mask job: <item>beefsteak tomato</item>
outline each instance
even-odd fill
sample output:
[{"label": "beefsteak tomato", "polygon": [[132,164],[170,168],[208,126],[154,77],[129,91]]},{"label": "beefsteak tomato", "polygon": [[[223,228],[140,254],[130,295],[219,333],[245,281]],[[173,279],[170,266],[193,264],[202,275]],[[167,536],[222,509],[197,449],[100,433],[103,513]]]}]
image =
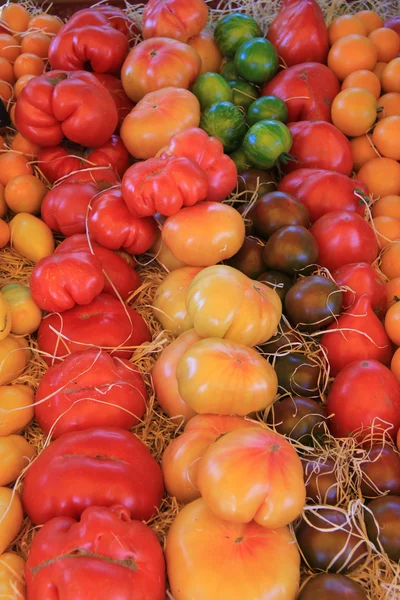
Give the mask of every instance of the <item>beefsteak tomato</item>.
[{"label": "beefsteak tomato", "polygon": [[351,308],[361,295],[366,295],[370,301],[371,307],[378,317],[383,317],[386,311],[387,305],[387,298],[385,282],[376,270],[369,263],[356,263],[344,265],[332,274],[333,279],[342,289],[343,305],[344,309]]},{"label": "beefsteak tomato", "polygon": [[186,0],[149,0],[146,5],[143,15],[142,30],[143,38],[166,37],[186,42],[191,37],[200,33],[206,25],[208,16],[208,8],[205,0],[191,0],[189,4]]},{"label": "beefsteak tomato", "polygon": [[[155,514],[160,504],[164,490],[163,479],[161,469],[144,444],[130,432],[114,427],[104,427],[66,433],[47,446],[26,472],[22,500],[26,512],[35,524],[43,524],[55,517],[78,518],[86,508],[93,505],[110,507],[115,504],[121,504],[127,509],[131,518],[147,520]],[[39,495],[36,491],[40,488],[43,493]]]},{"label": "beefsteak tomato", "polygon": [[121,125],[126,116],[128,115],[134,106],[134,104],[130,98],[129,99],[125,92],[121,80],[111,74],[101,73],[93,73],[100,82],[109,92],[115,103],[118,115],[118,124],[116,130],[118,132]]}]

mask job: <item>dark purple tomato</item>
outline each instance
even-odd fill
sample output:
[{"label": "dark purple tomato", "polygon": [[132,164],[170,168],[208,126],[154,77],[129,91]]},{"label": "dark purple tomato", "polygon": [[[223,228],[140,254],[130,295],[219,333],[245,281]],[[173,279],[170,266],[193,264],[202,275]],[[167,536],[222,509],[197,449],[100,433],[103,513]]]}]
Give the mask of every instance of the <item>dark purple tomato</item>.
[{"label": "dark purple tomato", "polygon": [[283,321],[281,321],[277,334],[271,338],[266,343],[261,345],[262,353],[268,355],[272,354],[277,355],[285,354],[290,351],[292,352],[300,350],[304,347],[301,339],[297,333]]},{"label": "dark purple tomato", "polygon": [[[365,511],[365,522],[369,539],[379,548],[378,540],[391,560],[396,562],[400,561],[400,496],[394,495],[388,495],[372,500],[368,505],[368,510]],[[374,520],[375,519],[379,527],[379,532]],[[373,512],[373,518],[369,511]]]},{"label": "dark purple tomato", "polygon": [[361,484],[361,491],[363,496],[367,498],[374,498],[383,494],[387,493],[400,496],[400,453],[388,444],[384,445],[377,443],[371,446],[367,460],[360,465],[363,473]]},{"label": "dark purple tomato", "polygon": [[245,235],[248,236],[256,236],[256,232],[254,224],[249,215],[248,205],[249,204],[245,203],[237,206],[236,209],[242,216],[245,226]]},{"label": "dark purple tomato", "polygon": [[367,545],[365,541],[361,543],[358,535],[347,516],[341,510],[331,507],[323,507],[307,512],[307,520],[302,519],[296,530],[296,537],[300,548],[306,561],[311,569],[315,571],[320,570],[334,572],[341,570],[345,572],[350,572],[358,566],[367,553]]},{"label": "dark purple tomato", "polygon": [[302,459],[306,487],[307,499],[313,503],[320,504],[336,505],[339,498],[339,486],[336,474],[336,465],[333,459],[328,457],[318,460],[314,460]]},{"label": "dark purple tomato", "polygon": [[268,240],[264,248],[264,260],[267,270],[275,270],[292,275],[300,271],[304,270],[308,267],[317,263],[318,255],[318,245],[313,235],[304,227],[300,225],[291,225],[283,227],[274,233]]},{"label": "dark purple tomato", "polygon": [[276,189],[277,186],[271,173],[269,172],[253,168],[249,168],[241,172],[238,177],[237,184],[238,192],[242,195],[238,198],[242,201],[248,202],[253,199],[254,192],[257,192],[258,196],[261,196]]},{"label": "dark purple tomato", "polygon": [[[292,278],[285,274],[277,271],[266,271],[262,270],[264,271],[257,277],[257,280],[266,284],[275,289],[281,300],[283,302],[288,291],[292,286]],[[263,258],[262,257],[263,265],[263,269],[265,269]]]},{"label": "dark purple tomato", "polygon": [[312,435],[323,434],[324,428],[320,425],[326,420],[326,412],[323,405],[309,398],[297,396],[289,396],[279,401],[274,403],[271,408],[267,417],[267,423],[274,426],[277,432],[290,438],[298,441],[305,445],[312,444]]},{"label": "dark purple tomato", "polygon": [[248,235],[244,240],[243,244],[239,251],[225,263],[239,270],[252,279],[256,279],[263,271],[265,267],[263,259],[263,255],[264,243],[257,238]]},{"label": "dark purple tomato", "polygon": [[310,227],[310,221],[309,214],[305,206],[294,197],[284,192],[276,191],[272,191],[258,198],[251,210],[251,218],[253,221],[257,232],[264,238],[268,238],[275,232],[283,227],[291,225],[300,225],[306,228]]},{"label": "dark purple tomato", "polygon": [[286,294],[285,301],[285,311],[290,323],[301,331],[311,332],[322,329],[334,321],[335,317],[339,316],[342,310],[342,293],[337,285],[329,279],[318,275],[312,275],[305,277],[299,278]]},{"label": "dark purple tomato", "polygon": [[319,381],[322,375],[322,370],[319,364],[301,353],[296,352],[282,356],[278,356],[275,361],[274,368],[278,378],[278,385],[281,392],[292,393],[300,396],[313,397],[319,396]]},{"label": "dark purple tomato", "polygon": [[368,600],[366,593],[360,584],[346,576],[341,574],[323,573],[310,578],[302,589],[297,600]]}]

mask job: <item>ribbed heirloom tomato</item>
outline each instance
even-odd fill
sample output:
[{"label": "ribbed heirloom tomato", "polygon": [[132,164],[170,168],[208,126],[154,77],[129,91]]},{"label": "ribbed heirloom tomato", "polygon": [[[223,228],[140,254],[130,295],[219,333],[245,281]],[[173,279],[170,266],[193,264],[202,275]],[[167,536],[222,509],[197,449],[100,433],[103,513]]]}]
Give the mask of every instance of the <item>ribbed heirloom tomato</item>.
[{"label": "ribbed heirloom tomato", "polygon": [[171,38],[185,42],[191,37],[198,34],[202,31],[206,24],[208,16],[208,8],[204,0],[191,0],[189,4],[186,0],[149,0],[144,10],[142,27],[143,37],[145,39],[157,37],[166,37]]}]

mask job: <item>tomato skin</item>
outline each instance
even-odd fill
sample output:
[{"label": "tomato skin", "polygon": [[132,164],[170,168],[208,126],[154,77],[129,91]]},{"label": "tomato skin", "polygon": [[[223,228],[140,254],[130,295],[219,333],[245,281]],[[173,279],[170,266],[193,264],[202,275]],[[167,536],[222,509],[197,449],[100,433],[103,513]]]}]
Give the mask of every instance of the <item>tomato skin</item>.
[{"label": "tomato skin", "polygon": [[397,301],[394,305],[389,308],[385,318],[385,328],[390,339],[396,346],[400,346],[400,330],[399,326],[400,318],[400,305]]},{"label": "tomato skin", "polygon": [[145,411],[147,394],[142,377],[132,364],[122,359],[115,359],[108,354],[94,349],[87,349],[70,355],[61,363],[49,368],[41,379],[35,398],[35,417],[47,436],[51,430],[54,439],[67,432],[98,427],[112,426],[127,430],[138,423]]},{"label": "tomato skin", "polygon": [[131,520],[128,509],[117,505],[109,508],[94,506],[89,507],[83,512],[79,521],[68,517],[54,518],[43,526],[32,544],[26,566],[26,580],[28,597],[32,600],[42,600],[48,597],[49,586],[54,594],[62,594],[66,600],[75,600],[78,595],[82,598],[117,597],[121,600],[131,600],[133,588],[136,600],[163,600],[165,596],[165,566],[162,550],[156,536],[151,529],[142,522]]},{"label": "tomato skin", "polygon": [[130,112],[134,106],[134,102],[126,95],[121,80],[111,74],[103,73],[94,73],[95,76],[100,82],[109,92],[115,103],[118,115],[118,122],[116,130],[117,134],[124,119]]},{"label": "tomato skin", "polygon": [[372,264],[378,255],[379,247],[375,234],[369,224],[359,215],[353,212],[345,211],[333,211],[322,216],[313,224],[310,230],[316,239],[319,247],[319,264],[332,272],[346,264],[361,262]]},{"label": "tomato skin", "polygon": [[73,155],[62,146],[48,146],[50,147],[40,148],[38,154],[38,164],[41,170],[50,183],[53,183],[75,171],[78,171],[84,167],[84,164],[80,157]]},{"label": "tomato skin", "polygon": [[210,32],[203,30],[198,34],[188,39],[187,43],[196,50],[201,58],[202,62],[200,73],[210,72],[219,73],[223,57],[222,56],[214,39],[214,36]]},{"label": "tomato skin", "polygon": [[[98,166],[111,166],[116,172],[121,179],[130,164],[130,156],[121,139],[121,138],[116,135],[112,135],[110,139],[105,144],[98,148],[91,151],[87,154],[87,160],[91,163],[93,163]],[[83,168],[88,164],[84,163]]]},{"label": "tomato skin", "polygon": [[[78,305],[62,314],[62,318],[56,314],[49,314],[42,321],[38,331],[38,338],[39,348],[49,356],[43,356],[48,365],[52,365],[71,353],[92,346],[103,349],[116,357],[128,359],[134,354],[132,348],[152,339],[151,338],[147,325],[141,316],[128,306],[124,305],[116,298],[108,294],[100,293],[90,304],[82,306]],[[124,350],[124,346],[131,347]]]},{"label": "tomato skin", "polygon": [[142,30],[144,39],[159,37],[167,37],[185,42],[191,37],[200,33],[207,23],[208,13],[208,8],[204,0],[193,0],[189,3],[184,0],[149,0],[145,8],[143,15]]},{"label": "tomato skin", "polygon": [[24,574],[25,566],[25,562],[22,557],[17,554],[9,552],[5,552],[1,555],[0,574],[0,590],[7,598],[7,594],[12,598],[13,595],[20,595],[23,599],[25,596],[25,578]]},{"label": "tomato skin", "polygon": [[86,232],[86,221],[89,205],[93,197],[98,194],[101,188],[94,183],[73,183],[63,182],[51,189],[46,195],[41,206],[41,218],[54,232],[61,233],[65,236],[69,236]]},{"label": "tomato skin", "polygon": [[400,426],[400,385],[390,370],[380,363],[374,360],[360,360],[347,365],[336,377],[329,392],[327,402],[327,410],[329,415],[335,415],[328,419],[328,423],[331,433],[336,437],[346,437],[363,426],[363,430],[357,438],[362,439],[370,433],[370,428],[373,423],[386,429],[390,429],[389,433],[394,439]]},{"label": "tomato skin", "polygon": [[140,254],[145,252],[155,243],[158,233],[158,227],[156,221],[151,217],[136,218],[130,213],[126,204],[123,200],[120,187],[115,187],[103,191],[94,198],[91,204],[91,210],[88,216],[88,230],[92,241],[112,250],[117,250],[121,248],[132,254]]},{"label": "tomato skin", "polygon": [[348,176],[352,173],[353,161],[350,143],[346,136],[330,123],[322,121],[301,121],[289,124],[288,127],[292,135],[292,144],[290,152],[297,160],[297,162],[289,162],[286,166],[286,172],[290,172],[298,169],[307,168],[311,168],[324,169],[341,173]]},{"label": "tomato skin", "polygon": [[368,189],[362,182],[339,173],[322,169],[315,169],[307,168],[293,171],[284,177],[278,185],[278,190],[288,193],[294,196],[304,204],[310,215],[311,222],[314,222],[326,213],[338,210],[351,211],[363,216],[365,212],[365,205],[363,201],[355,195],[355,191],[359,190],[368,196]]},{"label": "tomato skin", "polygon": [[109,93],[93,74],[83,71],[75,71],[67,72],[59,70],[55,70],[30,80],[21,93],[18,99],[15,116],[17,128],[26,139],[42,146],[54,146],[59,144],[64,136],[71,141],[89,147],[98,147],[106,143],[114,131],[118,121],[117,111],[113,99]]},{"label": "tomato skin", "polygon": [[137,218],[153,216],[157,213],[167,216],[172,216],[185,206],[192,206],[206,198],[208,189],[208,182],[206,174],[194,161],[184,157],[172,157],[166,158],[155,158],[136,163],[129,168],[123,177],[121,190],[123,198],[133,216]]},{"label": "tomato skin", "polygon": [[386,311],[387,304],[385,283],[376,270],[367,263],[353,263],[344,265],[332,274],[334,281],[341,287],[345,286],[351,289],[344,289],[342,292],[344,310],[350,308],[361,295],[367,295],[370,301],[373,310],[379,317],[383,317]]}]

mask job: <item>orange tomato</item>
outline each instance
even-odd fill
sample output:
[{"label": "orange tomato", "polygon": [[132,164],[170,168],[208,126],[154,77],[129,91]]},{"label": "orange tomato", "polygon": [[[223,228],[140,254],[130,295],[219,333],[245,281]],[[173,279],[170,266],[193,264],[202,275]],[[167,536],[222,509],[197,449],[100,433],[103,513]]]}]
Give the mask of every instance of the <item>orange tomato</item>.
[{"label": "orange tomato", "polygon": [[377,103],[376,98],[369,90],[358,88],[351,88],[342,90],[333,101],[331,110],[332,122],[340,131],[346,135],[351,137],[360,136],[368,132],[376,120],[377,110]]},{"label": "orange tomato", "polygon": [[32,389],[26,385],[14,384],[15,385],[0,386],[0,410],[1,414],[0,427],[0,437],[4,436],[8,436],[19,432],[27,426],[34,417],[34,393]]},{"label": "orange tomato", "polygon": [[21,599],[26,597],[25,588],[25,562],[22,557],[14,553],[8,552],[2,554],[0,557],[0,592],[4,598],[19,598]]},{"label": "orange tomato", "polygon": [[16,103],[14,103],[11,107],[9,111],[9,115],[12,123],[16,128],[15,117],[15,113]]},{"label": "orange tomato", "polygon": [[400,58],[396,58],[388,62],[382,73],[381,83],[382,87],[385,92],[391,92],[400,93]]},{"label": "orange tomato", "polygon": [[200,105],[195,95],[187,90],[168,87],[148,94],[136,105],[122,123],[120,134],[123,141],[130,154],[136,158],[148,159],[155,156],[163,147],[167,145],[171,137],[175,134],[191,127],[198,127],[200,120]]},{"label": "orange tomato", "polygon": [[361,88],[369,91],[378,99],[380,95],[381,87],[379,79],[376,74],[371,71],[365,70],[359,70],[351,73],[346,77],[342,84],[342,90],[349,88]]},{"label": "orange tomato", "polygon": [[17,80],[14,86],[14,93],[16,98],[18,98],[23,89],[28,82],[29,81],[35,77],[35,75],[23,75]]},{"label": "orange tomato", "polygon": [[25,75],[32,75],[37,76],[41,75],[44,71],[45,65],[43,60],[34,54],[30,53],[21,53],[17,58],[14,63],[14,74],[17,79]]},{"label": "orange tomato", "polygon": [[15,249],[17,253],[26,258],[30,261],[36,263],[43,258],[53,253],[55,245],[52,231],[42,220],[28,213],[22,212],[16,215],[10,222],[11,238],[11,246]]},{"label": "orange tomato", "polygon": [[384,322],[386,331],[388,335],[391,340],[396,346],[400,346],[400,302],[395,302],[388,310],[385,316],[385,320]]},{"label": "orange tomato", "polygon": [[172,253],[163,240],[162,242],[161,231],[156,241],[153,245],[149,250],[148,253],[155,258],[158,263],[168,272],[187,266],[184,262],[178,260]]},{"label": "orange tomato", "polygon": [[382,74],[385,67],[386,67],[387,63],[378,61],[375,66],[372,72],[377,76],[381,84],[381,82]]},{"label": "orange tomato", "polygon": [[0,98],[6,106],[7,111],[9,109],[8,108],[7,104],[11,101],[12,101],[14,93],[13,86],[10,84],[6,82],[2,81],[0,81]]},{"label": "orange tomato", "polygon": [[23,154],[30,160],[36,159],[40,148],[38,145],[25,139],[18,131],[11,143],[11,149],[15,151]]},{"label": "orange tomato", "polygon": [[21,46],[17,42],[13,36],[6,33],[0,33],[0,56],[10,62],[13,63],[20,53],[21,51]]},{"label": "orange tomato", "polygon": [[378,56],[378,61],[383,62],[388,62],[397,57],[400,51],[400,38],[394,30],[384,27],[376,29],[370,33],[368,37],[374,44],[377,50]]},{"label": "orange tomato", "polygon": [[10,239],[11,234],[9,226],[4,220],[0,219],[0,248],[2,248],[7,245]]},{"label": "orange tomato", "polygon": [[400,160],[400,116],[391,116],[382,119],[375,127],[372,134],[372,139],[374,144],[382,156],[396,160]]},{"label": "orange tomato", "polygon": [[384,251],[382,255],[380,265],[380,269],[385,276],[390,280],[395,279],[400,277],[400,242],[394,242],[387,246]]},{"label": "orange tomato", "polygon": [[348,14],[346,15],[342,15],[334,19],[328,29],[329,42],[332,46],[338,39],[351,34],[358,34],[364,36],[368,35],[366,27],[361,20],[357,18],[357,15],[352,15]]},{"label": "orange tomato", "polygon": [[364,135],[356,137],[350,140],[351,149],[352,153],[354,169],[357,171],[367,162],[371,159],[377,157],[378,155],[377,151],[372,142],[370,135],[364,133]]},{"label": "orange tomato", "polygon": [[400,239],[400,221],[389,216],[379,216],[374,218],[372,222],[377,234],[379,244],[382,249],[392,242]]},{"label": "orange tomato", "polygon": [[396,161],[390,158],[373,158],[362,166],[358,173],[357,178],[367,185],[374,197],[383,197],[389,195],[400,195],[400,164]]},{"label": "orange tomato", "polygon": [[381,96],[378,100],[378,109],[383,109],[378,111],[378,119],[380,120],[390,116],[400,116],[400,93],[388,93]]},{"label": "orange tomato", "polygon": [[0,341],[0,386],[8,384],[21,374],[30,360],[31,354],[27,341],[24,337],[19,337],[9,334],[5,339]]},{"label": "orange tomato", "polygon": [[400,277],[396,277],[388,281],[385,284],[387,300],[387,308],[390,308],[394,304],[400,299]]},{"label": "orange tomato", "polygon": [[176,498],[178,503],[188,503],[200,497],[200,493],[197,487],[197,469],[199,461],[206,451],[221,435],[238,428],[259,427],[258,423],[240,417],[215,415],[197,415],[191,419],[185,428],[184,433],[171,442],[163,454],[162,461],[162,467],[166,489],[169,495]]},{"label": "orange tomato", "polygon": [[203,499],[198,499],[183,508],[174,521],[169,531],[165,547],[168,576],[174,600],[214,600],[218,598],[233,600],[251,600],[269,597],[274,600],[291,600],[297,597],[300,577],[300,558],[298,549],[288,528],[271,529],[261,526],[253,521],[245,524],[234,523],[218,519],[207,506]]},{"label": "orange tomato", "polygon": [[363,23],[367,30],[367,34],[370,34],[374,30],[378,28],[383,27],[384,23],[383,19],[379,14],[372,10],[363,10],[356,13],[355,12],[355,16]]},{"label": "orange tomato", "polygon": [[27,174],[18,176],[10,180],[5,187],[5,199],[8,206],[14,213],[27,213],[36,214],[40,213],[41,204],[48,190],[44,184],[35,176]]},{"label": "orange tomato", "polygon": [[32,167],[29,163],[29,160],[24,156],[16,152],[8,151],[10,152],[0,153],[0,183],[6,186],[8,182],[15,177],[21,175],[28,174],[32,175],[33,171]]},{"label": "orange tomato", "polygon": [[8,208],[6,203],[5,200],[5,186],[2,184],[0,184],[0,218],[4,217],[6,213]]},{"label": "orange tomato", "polygon": [[376,201],[372,206],[372,217],[384,216],[391,217],[400,221],[400,195],[388,195],[390,196],[383,197]]},{"label": "orange tomato", "polygon": [[0,437],[0,485],[3,486],[7,485],[16,480],[20,475],[23,469],[28,466],[35,453],[34,449],[25,438],[19,435],[10,435],[5,437]]},{"label": "orange tomato", "polygon": [[371,70],[375,67],[377,60],[377,51],[372,41],[364,36],[356,34],[351,34],[338,39],[331,48],[328,55],[328,66],[335,74],[342,82],[351,72],[363,69]]},{"label": "orange tomato", "polygon": [[46,13],[41,13],[34,16],[29,20],[28,27],[29,31],[35,30],[39,30],[47,34],[54,35],[58,33],[61,28],[63,24],[61,20],[57,17]]},{"label": "orange tomato", "polygon": [[15,3],[8,3],[3,9],[1,13],[1,21],[14,33],[20,33],[26,31],[30,18],[29,13],[23,5]]},{"label": "orange tomato", "polygon": [[180,396],[194,411],[200,414],[212,414],[244,416],[258,410],[264,410],[270,406],[274,400],[277,392],[277,376],[269,362],[253,349],[236,342],[224,339],[208,338],[194,343],[184,354],[177,364],[176,375]]},{"label": "orange tomato", "polygon": [[211,72],[219,73],[223,57],[221,54],[212,34],[206,31],[202,31],[197,35],[189,39],[187,43],[196,50],[200,57],[202,62],[200,73]]},{"label": "orange tomato", "polygon": [[192,266],[204,267],[214,265],[221,261],[229,258],[238,252],[243,243],[245,235],[245,228],[243,220],[238,212],[228,205],[214,202],[203,202],[193,206],[184,208],[166,220],[163,226],[162,235],[163,240],[176,258]]},{"label": "orange tomato", "polygon": [[[392,372],[398,381],[400,382],[400,348],[398,348],[393,355],[391,362],[390,368]],[[400,451],[400,434],[399,432],[397,440],[398,438],[398,440],[397,444]],[[400,433],[400,428],[399,431]]]},{"label": "orange tomato", "polygon": [[23,513],[22,504],[18,493],[11,489],[6,487],[0,487],[0,556],[11,543],[17,535],[21,528],[23,519]]},{"label": "orange tomato", "polygon": [[6,59],[2,57],[0,57],[0,80],[10,84],[13,85],[15,82],[15,78],[13,69],[13,65]]},{"label": "orange tomato", "polygon": [[142,21],[142,35],[145,40],[149,38],[161,37],[170,38],[185,42],[193,36],[201,32],[207,23],[208,15],[208,6],[204,0],[169,0],[157,0],[154,2],[148,3],[144,11]]},{"label": "orange tomato", "polygon": [[152,370],[152,380],[157,400],[160,406],[169,417],[179,422],[183,421],[187,422],[197,413],[183,401],[178,390],[178,384],[176,376],[176,369],[179,362],[186,350],[201,339],[194,329],[190,329],[178,337],[163,350]]},{"label": "orange tomato", "polygon": [[42,59],[46,59],[48,56],[48,52],[51,41],[50,37],[44,33],[39,31],[37,32],[33,32],[27,33],[22,36],[21,47],[21,52],[35,55]]}]

